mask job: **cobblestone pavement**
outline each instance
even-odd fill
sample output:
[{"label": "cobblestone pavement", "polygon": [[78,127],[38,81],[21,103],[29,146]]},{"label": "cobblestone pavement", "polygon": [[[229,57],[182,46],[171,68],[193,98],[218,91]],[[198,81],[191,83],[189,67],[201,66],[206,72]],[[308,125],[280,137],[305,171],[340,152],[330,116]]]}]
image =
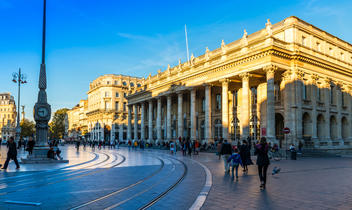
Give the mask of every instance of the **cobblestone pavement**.
[{"label": "cobblestone pavement", "polygon": [[[352,192],[350,188],[352,184],[351,176],[352,172],[352,158],[306,158],[295,161],[290,160],[272,161],[268,171],[267,190],[260,191],[256,165],[250,165],[248,174],[243,174],[241,169],[238,181],[232,179],[231,175],[225,175],[223,163],[214,154],[206,153],[191,157],[194,161],[180,155],[172,156],[168,155],[168,151],[155,150],[135,151],[130,151],[126,148],[116,149],[105,149],[92,151],[90,147],[77,153],[73,146],[66,146],[62,148],[64,158],[69,158],[70,164],[22,165],[19,171],[15,171],[15,166],[12,161],[7,172],[0,171],[0,209],[69,209],[77,207],[81,209],[138,209],[168,190],[179,180],[179,184],[163,197],[152,205],[149,209],[187,209],[191,207],[205,184],[205,171],[197,162],[203,163],[212,172],[212,186],[202,209],[352,209]],[[15,201],[40,203],[39,206],[8,203],[8,201]],[[1,158],[0,163],[3,163],[6,157],[6,147],[2,146],[0,150]],[[282,168],[279,174],[272,176],[270,171],[275,166]],[[25,151],[20,151],[19,156],[25,157]],[[185,175],[184,179],[180,179]]]},{"label": "cobblestone pavement", "polygon": [[[292,160],[271,161],[268,171],[267,186],[265,191],[260,191],[259,186],[260,184],[256,165],[249,166],[249,171],[246,175],[240,170],[238,181],[232,179],[232,175],[225,175],[222,160],[218,160],[214,154],[203,154],[199,161],[203,163],[211,170],[213,177],[213,186],[205,203],[202,209],[302,209],[352,209],[352,181],[351,177],[352,173],[352,158],[308,158]],[[271,176],[273,166],[281,167],[281,173]]]}]

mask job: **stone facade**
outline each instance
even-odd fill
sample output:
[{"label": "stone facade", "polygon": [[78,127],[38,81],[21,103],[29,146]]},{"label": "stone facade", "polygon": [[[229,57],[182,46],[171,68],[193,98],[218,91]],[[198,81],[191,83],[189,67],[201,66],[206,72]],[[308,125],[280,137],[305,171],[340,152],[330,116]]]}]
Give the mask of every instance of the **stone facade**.
[{"label": "stone facade", "polygon": [[9,93],[0,93],[0,138],[8,140],[7,139],[11,136],[15,136],[16,118],[17,114],[15,102],[14,97]]},{"label": "stone facade", "polygon": [[[133,124],[128,124],[127,118],[135,112],[131,109],[134,107],[128,109],[126,96],[129,94],[134,93],[136,89],[142,87],[144,84],[144,79],[121,75],[108,74],[99,77],[89,84],[88,98],[72,109],[68,112],[68,123],[69,131],[72,127],[74,132],[70,137],[76,137],[73,135],[85,135],[88,139],[97,141],[101,140],[108,141],[115,139],[126,140],[129,138],[133,138],[135,134],[134,130],[136,130],[140,139],[140,127],[136,126],[137,129],[134,129],[135,122],[132,120]],[[140,121],[136,123],[140,125]]]},{"label": "stone facade", "polygon": [[[128,96],[128,106],[136,112],[128,114],[128,127],[140,125],[143,138],[152,141],[167,141],[181,136],[211,142],[218,137],[232,140],[252,138],[257,139],[263,136],[283,147],[288,143],[302,141],[307,147],[323,149],[340,148],[352,148],[352,45],[296,17],[290,17],[273,25],[268,20],[264,29],[249,35],[245,30],[242,38],[229,44],[221,43],[221,47],[212,51],[206,48],[205,54],[198,57],[191,56],[190,62],[180,63],[173,67],[168,66],[166,70],[153,76],[149,75],[142,86],[137,88],[137,92]],[[283,130],[284,126],[290,128],[291,132],[284,137]],[[127,137],[132,135],[132,130],[128,129]]]}]

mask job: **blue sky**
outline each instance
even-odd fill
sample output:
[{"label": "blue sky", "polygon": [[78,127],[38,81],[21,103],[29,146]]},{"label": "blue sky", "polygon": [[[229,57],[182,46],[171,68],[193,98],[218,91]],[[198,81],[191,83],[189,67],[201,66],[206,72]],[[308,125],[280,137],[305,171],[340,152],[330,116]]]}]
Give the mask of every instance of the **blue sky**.
[{"label": "blue sky", "polygon": [[[270,18],[272,23],[278,22],[287,17],[294,15],[352,44],[352,31],[351,27],[352,13],[352,1],[330,1],[320,0],[295,1],[291,0],[271,1],[228,1],[222,0],[212,1],[202,0],[198,1],[184,0],[167,1],[163,0],[158,1],[154,0],[142,1],[131,0],[127,1],[113,0],[47,0],[47,51],[46,55],[48,88],[48,100],[52,107],[53,111],[64,107],[71,108],[81,99],[85,99],[90,82],[99,76],[105,74],[122,74],[145,77],[150,73],[155,74],[158,69],[165,70],[168,64],[176,66],[179,58],[186,61],[186,52],[184,32],[184,25],[187,23],[190,52],[197,56],[203,54],[207,46],[211,50],[219,47],[222,39],[227,43],[234,41],[242,37],[244,28],[250,34],[265,27],[266,18]],[[26,107],[26,116],[32,119],[34,105],[37,98],[39,69],[41,60],[42,0],[0,0],[0,92],[11,92],[17,100],[17,87],[11,80],[11,76],[20,66],[30,82],[22,88],[21,101]]]}]

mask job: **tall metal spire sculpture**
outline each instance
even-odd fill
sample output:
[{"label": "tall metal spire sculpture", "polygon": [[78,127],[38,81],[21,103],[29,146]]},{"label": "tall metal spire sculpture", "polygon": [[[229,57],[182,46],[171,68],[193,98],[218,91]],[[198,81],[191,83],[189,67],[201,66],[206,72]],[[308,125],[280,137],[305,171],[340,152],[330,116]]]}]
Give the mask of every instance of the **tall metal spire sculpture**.
[{"label": "tall metal spire sculpture", "polygon": [[47,102],[47,96],[46,92],[47,84],[46,77],[45,54],[45,47],[46,25],[46,0],[44,0],[43,15],[43,24],[42,47],[42,62],[40,67],[39,84],[39,91],[37,103],[35,104],[34,111],[34,118],[36,122],[36,147],[47,147],[48,133],[48,123],[50,119],[51,113],[51,107]]}]

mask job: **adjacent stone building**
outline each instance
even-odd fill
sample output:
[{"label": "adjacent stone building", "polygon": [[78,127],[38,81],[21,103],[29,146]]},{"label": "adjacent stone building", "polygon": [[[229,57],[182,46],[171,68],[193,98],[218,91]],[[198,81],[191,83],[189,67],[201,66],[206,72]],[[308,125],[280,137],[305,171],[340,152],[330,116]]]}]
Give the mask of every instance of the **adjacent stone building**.
[{"label": "adjacent stone building", "polygon": [[68,112],[68,123],[69,137],[85,136],[91,140],[101,140],[108,141],[115,139],[126,140],[131,137],[127,135],[128,122],[127,120],[129,111],[127,105],[127,101],[126,96],[135,92],[136,89],[142,87],[144,84],[144,79],[136,77],[126,76],[122,75],[108,74],[99,77],[90,83],[87,100],[81,100],[80,104],[75,107]]},{"label": "adjacent stone building", "polygon": [[12,97],[10,93],[0,93],[0,138],[8,140],[7,139],[11,136],[15,136],[16,118],[17,114],[15,101],[13,95]]},{"label": "adjacent stone building", "polygon": [[[137,92],[128,96],[128,119],[127,138],[167,141],[181,136],[212,142],[215,138],[236,139],[259,138],[265,135],[270,141],[279,143],[282,148],[288,143],[302,141],[308,147],[325,149],[338,148],[352,148],[352,45],[296,17],[291,17],[272,25],[268,19],[264,29],[249,35],[245,30],[242,38],[229,44],[222,42],[220,48],[210,51],[207,47],[204,55],[197,57],[191,56],[189,61],[173,67],[168,66],[166,70],[148,78],[137,88]],[[98,96],[100,104],[89,103],[91,115],[97,110],[101,115],[96,121],[103,125],[110,125],[113,121],[104,120],[103,116],[109,109],[104,104],[106,100],[113,102],[114,98],[109,95],[105,97]],[[93,98],[94,85],[103,78],[92,83],[89,93]],[[285,138],[282,129],[287,126],[291,132]],[[102,84],[113,87],[105,80]],[[94,130],[94,124],[88,127]],[[125,111],[121,115],[127,117]],[[101,96],[105,91],[99,91]]]}]

